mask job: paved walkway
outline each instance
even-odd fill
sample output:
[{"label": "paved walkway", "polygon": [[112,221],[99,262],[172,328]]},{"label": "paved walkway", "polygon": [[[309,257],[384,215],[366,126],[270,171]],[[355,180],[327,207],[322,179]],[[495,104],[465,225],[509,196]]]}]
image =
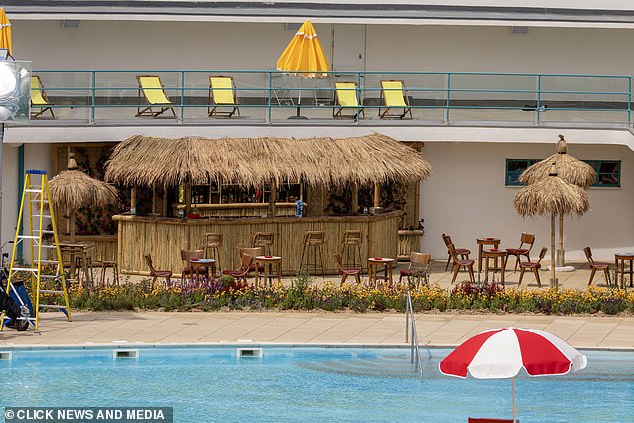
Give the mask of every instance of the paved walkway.
[{"label": "paved walkway", "polygon": [[[405,315],[396,313],[305,312],[215,312],[211,313],[147,312],[73,312],[73,322],[67,322],[61,313],[45,313],[40,321],[40,333],[22,332],[6,329],[0,333],[0,346],[49,345],[73,345],[157,343],[162,344],[187,343],[242,343],[388,345],[403,345],[405,341]],[[621,348],[634,349],[634,317],[581,316],[577,317],[561,316],[428,313],[416,315],[420,344],[443,346],[457,345],[472,335],[487,329],[511,326],[544,329],[561,337],[576,347],[599,348]],[[587,265],[579,263],[572,272],[559,273],[560,286],[564,288],[586,289],[589,275]],[[444,271],[444,261],[434,262],[431,282],[450,287],[451,275]],[[520,272],[506,272],[507,286],[517,286]],[[538,289],[533,276],[526,274],[522,286]],[[548,272],[541,271],[542,285],[548,287]],[[601,287],[606,285],[602,277],[597,277],[594,283]],[[468,280],[467,274],[461,273],[457,281]],[[339,281],[335,275],[325,279]],[[317,277],[315,282],[319,283],[322,279]]]}]

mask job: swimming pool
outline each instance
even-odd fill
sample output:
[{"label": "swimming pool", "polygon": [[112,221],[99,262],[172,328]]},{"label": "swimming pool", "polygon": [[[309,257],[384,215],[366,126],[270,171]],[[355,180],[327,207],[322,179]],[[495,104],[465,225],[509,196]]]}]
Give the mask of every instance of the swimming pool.
[{"label": "swimming pool", "polygon": [[[139,348],[139,358],[113,359],[112,349],[102,348],[70,349],[15,349],[10,360],[0,361],[0,378],[5,385],[0,394],[2,406],[24,406],[174,407],[174,422],[388,422],[466,422],[468,416],[511,417],[511,384],[509,380],[460,379],[439,375],[437,363],[449,353],[449,349],[423,350],[424,377],[421,381],[411,367],[409,349],[320,348],[263,346],[263,358],[236,358],[236,347],[196,347]],[[517,381],[517,403],[521,422],[617,422],[634,415],[634,352],[584,351],[588,358],[588,368],[568,376],[538,378],[520,377]]]}]

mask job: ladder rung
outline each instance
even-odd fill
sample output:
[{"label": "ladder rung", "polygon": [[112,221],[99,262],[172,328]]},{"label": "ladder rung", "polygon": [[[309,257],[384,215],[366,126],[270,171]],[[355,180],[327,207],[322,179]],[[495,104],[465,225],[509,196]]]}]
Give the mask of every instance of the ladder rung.
[{"label": "ladder rung", "polygon": [[19,267],[15,267],[12,269],[15,273],[15,271],[28,271],[37,272],[38,270],[38,268],[28,268],[24,267],[24,268]]},{"label": "ladder rung", "polygon": [[62,309],[66,309],[66,307],[61,305],[54,305],[40,304],[39,307],[42,308],[47,308]]},{"label": "ladder rung", "polygon": [[18,239],[39,239],[40,237],[41,236],[25,235],[18,235]]},{"label": "ladder rung", "polygon": [[63,294],[64,292],[65,291],[55,290],[46,290],[40,289],[40,293],[55,294]]},{"label": "ladder rung", "polygon": [[26,187],[25,192],[38,193],[42,193],[43,191],[41,187],[34,187],[30,188],[27,188]]},{"label": "ladder rung", "polygon": [[55,279],[60,277],[60,275],[40,275],[41,278],[48,279]]}]

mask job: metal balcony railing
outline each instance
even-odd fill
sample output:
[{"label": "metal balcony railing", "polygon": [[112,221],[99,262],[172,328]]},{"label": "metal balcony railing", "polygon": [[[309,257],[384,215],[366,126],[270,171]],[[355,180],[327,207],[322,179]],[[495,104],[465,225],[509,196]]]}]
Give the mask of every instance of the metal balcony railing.
[{"label": "metal balcony railing", "polygon": [[[55,119],[31,119],[31,124],[64,125],[169,124],[190,125],[241,124],[288,125],[290,121],[301,122],[297,117],[312,119],[311,124],[334,125],[383,125],[496,124],[548,126],[557,124],[631,126],[632,76],[509,73],[437,72],[334,72],[321,79],[304,79],[275,71],[239,70],[196,70],[186,71],[164,70],[34,70],[32,74],[39,75],[54,111]],[[139,106],[146,103],[139,90],[136,75],[159,75],[176,115],[164,114],[156,118],[135,116]],[[233,77],[241,114],[226,118],[210,117],[208,111],[210,101],[209,78],[213,74]],[[402,118],[383,119],[379,116],[385,107],[380,83],[385,80],[403,81],[404,98],[413,112]],[[335,82],[356,82],[359,106],[346,109],[345,118],[332,117],[337,109]]]}]

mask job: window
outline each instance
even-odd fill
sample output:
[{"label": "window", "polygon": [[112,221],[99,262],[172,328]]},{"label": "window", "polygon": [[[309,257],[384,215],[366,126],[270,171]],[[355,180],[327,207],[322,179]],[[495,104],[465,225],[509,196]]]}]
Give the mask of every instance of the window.
[{"label": "window", "polygon": [[538,162],[540,159],[506,159],[505,180],[505,186],[518,186],[523,185],[519,182],[519,178],[522,172],[528,168],[531,165]]},{"label": "window", "polygon": [[595,183],[591,186],[596,187],[620,187],[621,164],[621,160],[583,160],[593,167],[597,175]]},{"label": "window", "polygon": [[[593,167],[597,175],[596,182],[591,186],[596,187],[620,187],[621,165],[621,160],[583,160]],[[522,172],[531,165],[541,160],[538,159],[506,159],[505,182],[505,186],[520,186],[519,178]]]}]

